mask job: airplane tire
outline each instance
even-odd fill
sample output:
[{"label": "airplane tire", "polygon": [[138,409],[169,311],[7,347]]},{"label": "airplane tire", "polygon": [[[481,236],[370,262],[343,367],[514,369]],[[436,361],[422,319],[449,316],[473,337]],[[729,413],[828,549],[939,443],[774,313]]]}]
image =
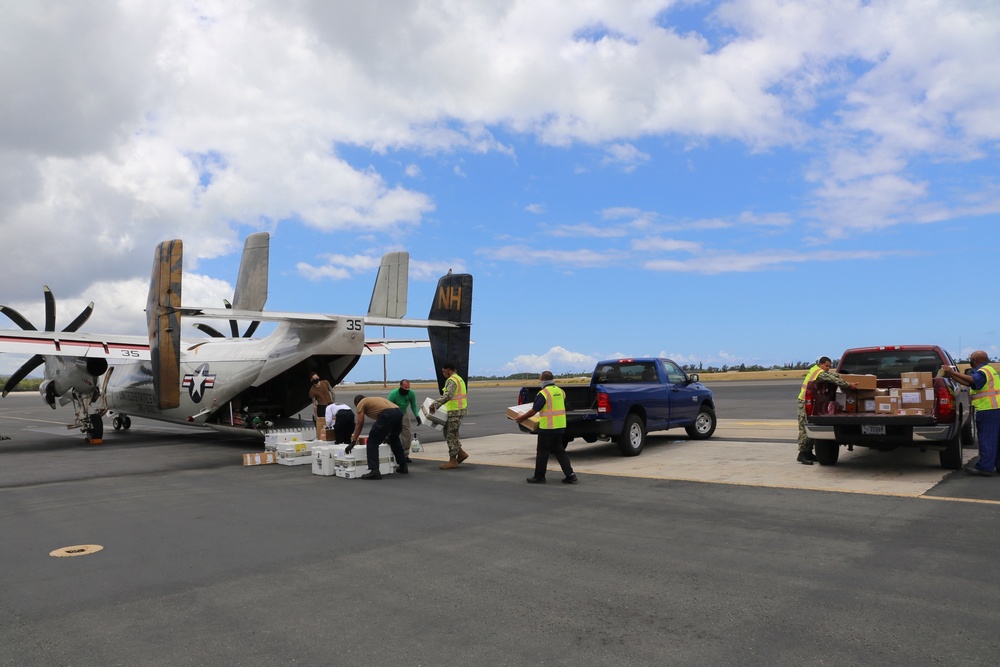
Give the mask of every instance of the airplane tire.
[{"label": "airplane tire", "polygon": [[124,430],[129,430],[131,426],[131,421],[130,417],[126,415],[122,418],[123,426]]},{"label": "airplane tire", "polygon": [[87,433],[87,437],[92,440],[99,440],[103,438],[103,421],[101,415],[91,415],[90,420],[90,428]]},{"label": "airplane tire", "polygon": [[123,429],[123,421],[121,417],[115,416],[112,421],[113,428],[117,431]]}]

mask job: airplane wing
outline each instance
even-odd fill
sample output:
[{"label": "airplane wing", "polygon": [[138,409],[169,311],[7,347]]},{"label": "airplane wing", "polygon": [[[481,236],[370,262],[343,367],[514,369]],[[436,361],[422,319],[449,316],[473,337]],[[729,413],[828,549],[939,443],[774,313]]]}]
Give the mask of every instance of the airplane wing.
[{"label": "airplane wing", "polygon": [[392,350],[402,349],[425,348],[430,346],[430,340],[378,339],[366,340],[362,355],[385,355],[390,354]]},{"label": "airplane wing", "polygon": [[[185,317],[193,317],[223,319],[268,321],[277,322],[288,321],[311,322],[328,322],[345,316],[330,314],[323,314],[269,311],[258,311],[235,309],[206,308],[183,306],[175,310]],[[363,318],[366,326],[411,327],[425,328],[430,327],[462,327],[461,323],[445,320],[388,318],[367,316]]]},{"label": "airplane wing", "polygon": [[0,331],[0,352],[20,354],[81,357],[134,360],[141,359],[150,360],[149,342],[147,337],[122,335],[115,336],[49,331]]}]

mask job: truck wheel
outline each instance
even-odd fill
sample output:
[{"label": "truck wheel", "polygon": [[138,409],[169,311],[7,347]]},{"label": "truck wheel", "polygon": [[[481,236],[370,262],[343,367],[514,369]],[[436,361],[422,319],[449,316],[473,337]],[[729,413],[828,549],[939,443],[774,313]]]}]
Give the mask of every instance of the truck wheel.
[{"label": "truck wheel", "polygon": [[617,440],[618,448],[623,456],[636,456],[641,452],[644,446],[646,435],[643,420],[635,414],[631,414],[626,417],[622,431]]},{"label": "truck wheel", "polygon": [[974,414],[970,414],[967,422],[961,432],[961,439],[962,447],[972,449],[976,448],[976,439]]},{"label": "truck wheel", "polygon": [[694,422],[691,426],[686,427],[686,432],[690,438],[699,440],[703,439],[707,439],[713,435],[717,425],[717,419],[714,410],[710,407],[706,405],[702,405]]},{"label": "truck wheel", "polygon": [[962,444],[962,435],[958,435],[948,443],[945,449],[939,451],[940,465],[943,469],[952,470],[957,470],[961,468],[963,463]]},{"label": "truck wheel", "polygon": [[819,441],[813,440],[817,462],[821,465],[830,466],[836,465],[839,457],[840,444],[834,441]]}]

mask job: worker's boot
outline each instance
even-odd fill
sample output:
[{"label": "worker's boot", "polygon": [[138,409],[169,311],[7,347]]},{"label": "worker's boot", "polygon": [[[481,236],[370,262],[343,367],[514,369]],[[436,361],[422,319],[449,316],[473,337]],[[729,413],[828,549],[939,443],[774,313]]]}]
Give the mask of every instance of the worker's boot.
[{"label": "worker's boot", "polygon": [[457,460],[459,464],[463,462],[469,457],[468,453],[465,452],[461,447],[458,455]]},{"label": "worker's boot", "polygon": [[453,457],[448,460],[449,461],[441,465],[439,469],[445,470],[459,468],[459,460]]}]

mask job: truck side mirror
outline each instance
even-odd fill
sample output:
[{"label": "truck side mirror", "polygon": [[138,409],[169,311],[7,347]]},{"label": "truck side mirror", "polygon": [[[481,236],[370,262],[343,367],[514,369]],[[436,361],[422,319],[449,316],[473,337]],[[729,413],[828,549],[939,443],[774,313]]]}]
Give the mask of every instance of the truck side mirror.
[{"label": "truck side mirror", "polygon": [[700,381],[699,379],[699,375],[696,373],[692,373],[688,375],[689,381],[692,383],[696,383]]}]

